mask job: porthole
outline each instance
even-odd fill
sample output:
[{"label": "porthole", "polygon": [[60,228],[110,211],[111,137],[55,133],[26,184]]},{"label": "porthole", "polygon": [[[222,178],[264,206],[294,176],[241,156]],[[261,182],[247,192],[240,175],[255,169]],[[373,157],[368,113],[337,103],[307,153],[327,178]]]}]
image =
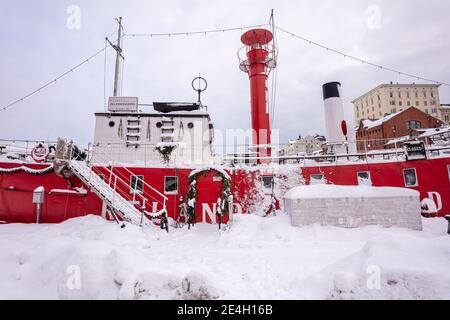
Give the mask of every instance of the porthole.
[{"label": "porthole", "polygon": [[110,121],[109,124],[110,127],[114,127],[115,126],[115,122],[114,121]]},{"label": "porthole", "polygon": [[189,124],[188,122],[188,128],[191,129],[195,126],[194,125],[191,121]]},{"label": "porthole", "polygon": [[162,123],[161,122],[157,122],[156,125],[157,128],[161,128],[162,127]]}]

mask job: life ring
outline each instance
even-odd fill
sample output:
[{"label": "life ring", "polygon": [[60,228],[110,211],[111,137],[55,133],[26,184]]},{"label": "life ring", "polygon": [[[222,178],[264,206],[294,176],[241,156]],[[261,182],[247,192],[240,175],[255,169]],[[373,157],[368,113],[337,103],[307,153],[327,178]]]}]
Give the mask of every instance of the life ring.
[{"label": "life ring", "polygon": [[37,144],[33,149],[31,153],[32,158],[37,162],[40,163],[45,162],[50,153],[49,149],[42,144]]}]

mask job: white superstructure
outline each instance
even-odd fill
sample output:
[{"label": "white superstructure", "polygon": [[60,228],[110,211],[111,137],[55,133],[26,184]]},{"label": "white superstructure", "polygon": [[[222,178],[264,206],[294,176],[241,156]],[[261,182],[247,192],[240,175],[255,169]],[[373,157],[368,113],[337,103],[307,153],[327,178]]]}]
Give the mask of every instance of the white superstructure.
[{"label": "white superstructure", "polygon": [[160,149],[171,149],[169,157],[171,163],[184,164],[202,164],[210,162],[212,157],[213,126],[208,112],[197,104],[169,103],[157,103],[164,112],[154,110],[150,112],[131,111],[127,112],[104,112],[95,114],[96,118],[94,142],[92,150],[93,161],[101,162],[110,161],[125,163],[138,163],[147,165],[164,163],[164,159]]}]

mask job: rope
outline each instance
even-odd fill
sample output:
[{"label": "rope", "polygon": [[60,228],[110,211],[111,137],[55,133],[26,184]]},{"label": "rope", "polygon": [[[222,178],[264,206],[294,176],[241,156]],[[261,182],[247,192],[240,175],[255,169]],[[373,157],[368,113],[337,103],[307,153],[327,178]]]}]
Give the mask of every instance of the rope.
[{"label": "rope", "polygon": [[247,29],[258,28],[267,26],[269,24],[261,24],[257,25],[245,26],[231,28],[217,29],[208,30],[194,31],[183,32],[163,33],[124,33],[124,36],[133,37],[164,37],[181,36],[185,36],[203,34],[218,33],[222,32],[237,31]]},{"label": "rope", "polygon": [[392,68],[370,62],[360,58],[352,56],[348,54],[334,49],[318,43],[299,35],[277,26],[275,28],[295,38],[297,38],[309,44],[314,45],[323,49],[327,51],[350,59],[379,69],[398,74],[399,75],[417,79],[422,81],[431,82],[439,85],[450,86],[450,83],[447,83],[431,79],[397,70]]}]

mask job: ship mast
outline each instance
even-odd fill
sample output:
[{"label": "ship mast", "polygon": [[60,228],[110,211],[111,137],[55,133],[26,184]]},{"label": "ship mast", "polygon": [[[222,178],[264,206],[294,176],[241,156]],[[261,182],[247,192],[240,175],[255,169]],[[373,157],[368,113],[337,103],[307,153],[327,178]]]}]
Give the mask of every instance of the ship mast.
[{"label": "ship mast", "polygon": [[122,46],[121,48],[122,40],[122,33],[123,29],[122,24],[122,17],[120,17],[115,19],[118,23],[118,35],[117,44],[112,43],[106,36],[106,40],[116,52],[115,74],[114,75],[114,87],[113,96],[118,96],[119,83],[120,67],[121,59],[124,60],[124,56],[122,54]]}]

